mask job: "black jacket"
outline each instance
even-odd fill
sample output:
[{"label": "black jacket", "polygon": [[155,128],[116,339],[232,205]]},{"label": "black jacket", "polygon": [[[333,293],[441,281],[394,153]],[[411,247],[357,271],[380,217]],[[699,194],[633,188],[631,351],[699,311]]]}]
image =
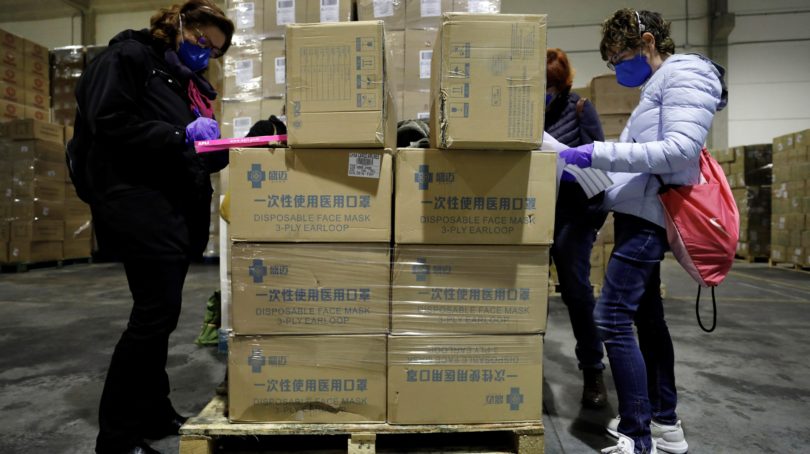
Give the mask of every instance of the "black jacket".
[{"label": "black jacket", "polygon": [[108,48],[91,62],[83,73],[76,90],[77,105],[76,132],[88,139],[88,172],[93,187],[91,205],[97,237],[101,249],[122,259],[166,259],[199,257],[207,244],[210,219],[211,188],[209,174],[202,162],[185,142],[185,126],[196,118],[191,109],[187,91],[187,83],[165,61],[166,44],[152,39],[147,30],[126,30],[112,39]]},{"label": "black jacket", "polygon": [[560,142],[570,147],[574,147],[596,141],[604,141],[604,135],[598,115],[592,103],[586,99],[581,115],[576,113],[576,105],[580,98],[578,94],[565,90],[552,101],[545,113],[545,131]]}]

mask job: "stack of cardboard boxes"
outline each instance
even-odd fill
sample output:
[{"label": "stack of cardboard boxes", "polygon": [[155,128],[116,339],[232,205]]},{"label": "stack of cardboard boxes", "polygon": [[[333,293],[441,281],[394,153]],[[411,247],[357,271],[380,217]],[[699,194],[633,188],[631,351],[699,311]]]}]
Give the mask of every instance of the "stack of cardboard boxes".
[{"label": "stack of cardboard boxes", "polygon": [[605,137],[607,141],[617,140],[626,125],[631,113],[639,103],[640,92],[638,88],[623,87],[616,82],[615,74],[611,73],[594,77],[586,88],[575,90],[580,96],[589,98],[599,115]]},{"label": "stack of cardboard boxes", "polygon": [[810,266],[810,226],[808,222],[810,211],[810,198],[807,189],[810,177],[810,129],[773,138],[773,181],[771,206],[772,210],[771,225],[771,259],[775,262],[786,262],[805,267]]},{"label": "stack of cardboard boxes", "polygon": [[230,233],[232,244],[231,338],[229,360],[229,418],[236,422],[263,421],[296,422],[384,422],[386,417],[386,337],[389,329],[390,250],[392,201],[392,152],[384,147],[394,140],[384,69],[384,35],[381,21],[332,24],[289,25],[286,32],[289,149],[231,149],[229,186],[232,194]]},{"label": "stack of cardboard boxes", "polygon": [[29,119],[6,122],[1,125],[0,152],[0,184],[3,189],[3,198],[0,206],[0,262],[11,263],[24,263],[53,261],[68,258],[81,258],[90,256],[92,244],[89,207],[77,198],[68,177],[64,157],[65,128],[60,125]]},{"label": "stack of cardboard boxes", "polygon": [[87,64],[106,48],[106,46],[66,46],[50,50],[50,69],[53,122],[67,126],[73,126],[75,118],[76,108],[75,90],[79,79]]},{"label": "stack of cardboard boxes", "polygon": [[0,29],[0,121],[28,118],[46,122],[50,120],[50,84],[48,54],[48,49],[33,42]]},{"label": "stack of cardboard boxes", "polygon": [[711,153],[722,167],[733,193],[740,215],[740,236],[737,248],[737,256],[752,261],[759,259],[766,259],[770,257],[771,229],[772,155],[772,144],[760,144],[712,150]]}]

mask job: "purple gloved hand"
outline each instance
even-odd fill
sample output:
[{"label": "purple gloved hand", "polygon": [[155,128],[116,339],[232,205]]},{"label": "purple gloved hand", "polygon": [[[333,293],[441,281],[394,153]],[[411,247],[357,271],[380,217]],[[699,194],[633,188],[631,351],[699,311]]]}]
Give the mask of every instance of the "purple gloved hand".
[{"label": "purple gloved hand", "polygon": [[205,117],[200,117],[195,120],[186,126],[186,143],[190,145],[196,141],[205,140],[213,140],[219,138],[220,132],[218,122],[212,119]]},{"label": "purple gloved hand", "polygon": [[570,148],[559,152],[559,156],[563,158],[566,164],[572,164],[582,168],[586,168],[591,167],[592,154],[593,150],[593,144],[585,144],[587,145],[582,145],[575,148]]}]

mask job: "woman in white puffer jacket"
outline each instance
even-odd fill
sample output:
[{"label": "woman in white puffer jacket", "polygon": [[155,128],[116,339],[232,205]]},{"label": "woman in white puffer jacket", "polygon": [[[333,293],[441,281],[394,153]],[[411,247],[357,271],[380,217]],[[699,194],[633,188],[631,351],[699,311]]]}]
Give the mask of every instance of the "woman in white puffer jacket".
[{"label": "woman in white puffer jacket", "polygon": [[[674,375],[674,353],[671,338],[665,321],[660,289],[660,263],[668,247],[663,210],[658,194],[661,184],[689,185],[699,183],[699,156],[715,113],[725,106],[726,94],[722,80],[724,70],[704,57],[692,54],[675,55],[668,24],[658,13],[621,9],[603,23],[600,51],[609,68],[615,69],[618,83],[629,87],[642,86],[640,102],[632,114],[618,143],[599,142],[559,152],[566,163],[608,171],[614,182],[605,192],[605,207],[615,213],[615,244],[606,272],[603,289],[594,312],[595,321],[609,358],[619,401],[619,417],[613,421],[607,430],[619,439],[618,444],[601,452],[617,454],[654,453],[659,451],[684,454],[688,448],[676,411],[677,397]],[[633,333],[633,323],[637,326],[638,344]]]}]

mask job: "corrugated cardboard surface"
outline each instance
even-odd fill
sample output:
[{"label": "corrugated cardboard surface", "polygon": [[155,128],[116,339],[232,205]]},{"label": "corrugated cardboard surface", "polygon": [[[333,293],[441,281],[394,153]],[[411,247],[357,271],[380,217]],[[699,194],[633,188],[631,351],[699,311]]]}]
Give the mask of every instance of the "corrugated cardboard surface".
[{"label": "corrugated cardboard surface", "polygon": [[640,89],[621,86],[617,81],[614,73],[594,77],[590,83],[590,96],[595,108],[600,115],[605,114],[631,114],[640,101]]},{"label": "corrugated cardboard surface", "polygon": [[437,148],[534,150],[542,143],[546,68],[546,15],[489,15],[450,13],[444,15],[439,38],[433,52],[431,102],[431,145]]},{"label": "corrugated cardboard surface", "polygon": [[374,336],[303,336],[231,337],[229,344],[228,382],[229,386],[229,418],[231,422],[289,422],[312,423],[351,422],[384,422],[386,417],[386,335]]},{"label": "corrugated cardboard surface", "polygon": [[543,340],[541,335],[475,336],[451,337],[429,336],[390,336],[389,341],[388,370],[388,421],[394,424],[419,424],[488,423],[526,421],[540,421],[542,411],[542,352]]},{"label": "corrugated cardboard surface", "polygon": [[11,232],[10,241],[25,241],[42,242],[57,241],[61,242],[64,238],[64,230],[65,228],[63,220],[20,220],[11,222]]},{"label": "corrugated cardboard surface", "polygon": [[389,332],[389,298],[390,266],[389,245],[384,243],[349,244],[343,243],[303,244],[277,243],[234,243],[232,249],[232,325],[236,334],[385,334]]},{"label": "corrugated cardboard surface", "polygon": [[35,241],[33,242],[25,240],[10,240],[8,247],[8,262],[13,263],[20,263],[41,262],[57,260],[61,260],[63,257],[62,241]]},{"label": "corrugated cardboard surface", "polygon": [[397,334],[470,334],[540,333],[546,330],[548,299],[549,246],[514,246],[396,245],[394,252],[392,283],[392,333]]},{"label": "corrugated cardboard surface", "polygon": [[[389,242],[391,234],[392,157],[389,150],[358,150],[270,149],[247,148],[230,150],[231,221],[230,232],[233,239],[243,241],[362,242]],[[350,164],[354,156],[371,155],[379,166],[379,177],[350,176]]]},{"label": "corrugated cardboard surface", "polygon": [[405,0],[406,20],[406,27],[409,29],[438,28],[440,24],[442,14],[453,11],[453,0]]},{"label": "corrugated cardboard surface", "polygon": [[65,152],[63,143],[44,140],[32,139],[34,140],[14,140],[9,143],[11,160],[23,160],[36,159],[65,164]]},{"label": "corrugated cardboard surface", "polygon": [[267,35],[273,37],[283,37],[289,24],[306,22],[307,6],[305,0],[264,0],[264,12],[263,20],[264,30]]},{"label": "corrugated cardboard surface", "polygon": [[286,40],[288,144],[293,148],[382,148],[395,145],[396,125],[395,113],[386,111],[391,103],[389,88],[385,82],[385,47],[382,21],[289,25]]},{"label": "corrugated cardboard surface", "polygon": [[286,77],[285,46],[283,39],[268,39],[262,41],[262,52],[261,56],[262,62],[262,94],[266,97],[285,97]]},{"label": "corrugated cardboard surface", "polygon": [[405,29],[406,2],[402,0],[357,0],[357,12],[358,20],[362,21],[379,20],[384,21],[386,30],[401,30]]},{"label": "corrugated cardboard surface", "polygon": [[221,134],[223,138],[235,138],[244,137],[255,123],[261,119],[268,118],[262,116],[260,98],[248,101],[231,101],[222,103],[223,112],[221,124]]},{"label": "corrugated cardboard surface", "polygon": [[449,152],[433,149],[398,149],[395,159],[396,163],[395,226],[394,238],[397,244],[549,244],[553,241],[554,211],[556,195],[555,175],[556,171],[556,154],[538,151],[522,153],[474,150],[456,150]]}]

